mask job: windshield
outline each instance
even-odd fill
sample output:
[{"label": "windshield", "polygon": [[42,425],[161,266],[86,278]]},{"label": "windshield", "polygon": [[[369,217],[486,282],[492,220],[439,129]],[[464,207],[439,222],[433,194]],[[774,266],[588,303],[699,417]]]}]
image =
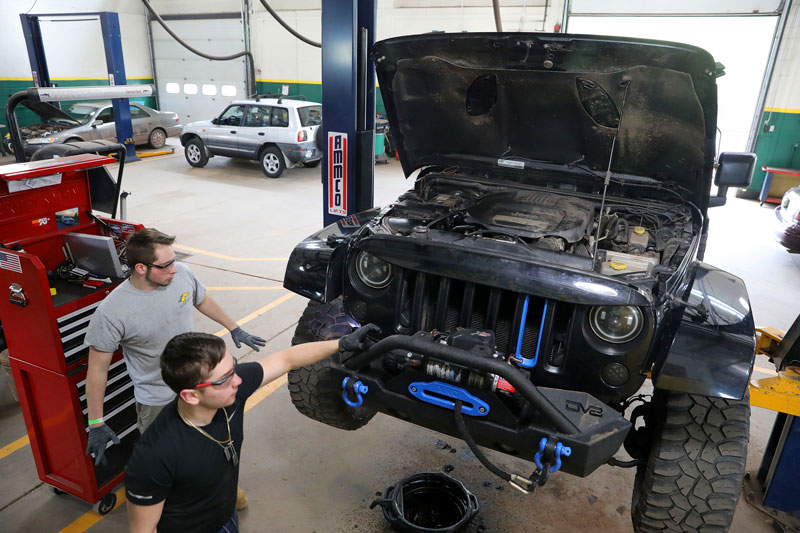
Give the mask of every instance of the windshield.
[{"label": "windshield", "polygon": [[86,124],[90,119],[93,114],[97,109],[97,107],[85,105],[86,104],[76,104],[69,107],[66,112],[82,124]]},{"label": "windshield", "polygon": [[297,109],[301,124],[302,127],[321,125],[322,121],[322,106],[316,105],[318,106],[313,106],[301,107]]}]

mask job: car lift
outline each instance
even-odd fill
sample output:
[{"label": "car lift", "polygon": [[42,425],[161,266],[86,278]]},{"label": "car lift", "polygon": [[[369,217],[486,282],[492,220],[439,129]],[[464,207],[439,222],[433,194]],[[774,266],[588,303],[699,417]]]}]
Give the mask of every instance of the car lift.
[{"label": "car lift", "polygon": [[774,518],[776,531],[800,529],[800,441],[800,315],[788,331],[784,332],[771,328],[758,328],[757,353],[767,355],[776,366],[777,376],[751,380],[749,389],[751,405],[777,411],[777,416],[761,464],[754,478],[748,473],[745,478],[745,496],[748,502],[767,513]]},{"label": "car lift", "polygon": [[348,216],[372,207],[374,200],[374,158],[375,90],[376,86],[375,69],[370,57],[375,38],[376,14],[376,0],[322,0],[322,90],[324,159],[322,167],[323,197],[323,221],[326,226]]},{"label": "car lift", "polygon": [[[39,19],[43,17],[53,18],[83,16],[99,16],[104,45],[109,85],[127,85],[127,80],[124,65],[120,26],[118,12],[83,12],[66,14],[20,14],[23,32],[25,38],[34,86],[44,88],[53,86],[48,69]],[[126,162],[138,160],[134,146],[131,118],[129,103],[126,99],[114,98],[112,104],[116,130],[117,140],[126,146]],[[15,144],[14,149],[17,162],[25,162],[24,152]]]}]

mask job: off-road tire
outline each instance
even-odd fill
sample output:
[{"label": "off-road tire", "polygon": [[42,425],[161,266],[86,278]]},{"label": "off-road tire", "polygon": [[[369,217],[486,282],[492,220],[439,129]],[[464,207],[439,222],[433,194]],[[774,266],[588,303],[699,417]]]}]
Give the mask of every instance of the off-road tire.
[{"label": "off-road tire", "polygon": [[[341,382],[332,377],[330,368],[331,362],[329,357],[309,366],[290,371],[288,375],[288,388],[292,402],[300,413],[312,419],[343,430],[356,430],[368,423],[375,414],[375,410],[362,406],[354,409],[343,402]],[[292,341],[293,345],[316,341],[337,339],[355,330],[343,309],[341,299],[326,303],[310,302],[300,318]]]},{"label": "off-road tire", "polygon": [[683,532],[706,531],[728,531],[735,511],[745,470],[749,429],[750,407],[748,394],[740,401],[663,391],[655,391],[650,421],[653,425],[651,449],[647,464],[639,467],[634,485],[631,514],[634,530],[643,533],[670,531]]}]

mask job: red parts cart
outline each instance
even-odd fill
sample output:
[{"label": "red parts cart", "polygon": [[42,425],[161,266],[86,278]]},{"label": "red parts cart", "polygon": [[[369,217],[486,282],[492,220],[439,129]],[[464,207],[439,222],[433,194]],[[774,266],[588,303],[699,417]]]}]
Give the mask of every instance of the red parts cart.
[{"label": "red parts cart", "polygon": [[[111,237],[118,250],[123,250],[124,238],[142,227],[114,219],[122,170],[115,182],[105,167],[115,159],[90,153],[0,167],[0,288],[7,290],[7,297],[0,297],[0,320],[9,350],[11,366],[39,477],[58,491],[64,491],[90,503],[98,503],[99,513],[113,510],[116,497],[112,491],[122,480],[126,464],[138,435],[132,385],[120,350],[115,353],[109,373],[104,406],[106,422],[120,437],[122,444],[110,446],[107,451],[108,464],[95,467],[92,458],[85,455],[88,429],[85,384],[89,347],[83,342],[88,323],[98,304],[124,279],[116,277],[99,284],[85,284],[75,279],[66,281],[65,256],[64,235],[78,233]],[[95,217],[92,213],[93,208],[110,214],[112,218]]]}]

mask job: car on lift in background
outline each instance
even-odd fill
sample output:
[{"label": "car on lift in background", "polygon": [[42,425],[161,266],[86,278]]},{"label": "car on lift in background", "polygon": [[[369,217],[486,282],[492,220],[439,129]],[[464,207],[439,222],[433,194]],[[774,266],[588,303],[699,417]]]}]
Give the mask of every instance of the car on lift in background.
[{"label": "car on lift in background", "polygon": [[204,167],[212,156],[218,155],[259,161],[262,170],[269,178],[278,178],[287,167],[287,161],[291,164],[301,164],[308,167],[315,167],[321,162],[322,110],[320,103],[283,98],[260,98],[234,101],[217,117],[209,121],[198,121],[185,126],[180,138],[184,147],[187,162],[194,167]]},{"label": "car on lift in background", "polygon": [[775,236],[779,243],[788,249],[789,253],[800,253],[800,187],[793,187],[787,191],[784,195],[780,206],[775,209],[775,213],[777,220],[777,227],[775,231]]},{"label": "car on lift in background", "polygon": [[[39,122],[32,122],[21,115],[19,121],[29,124],[20,128],[25,154],[29,156],[44,146],[60,143],[99,140],[107,140],[116,141],[116,131],[111,101],[83,102],[76,103],[63,110],[45,102],[35,102],[27,100],[20,103],[39,118]],[[180,134],[182,128],[178,115],[173,112],[159,111],[143,105],[131,102],[130,107],[134,143],[138,145],[148,144],[155,149],[163,147],[168,137]]]},{"label": "car on lift in background", "polygon": [[[746,465],[750,410],[747,390],[755,358],[755,329],[747,290],[741,278],[703,262],[710,207],[724,205],[727,188],[748,186],[755,163],[755,154],[716,153],[717,82],[724,69],[705,51],[689,45],[637,39],[537,33],[470,33],[403,36],[375,43],[372,56],[396,147],[406,177],[417,173],[413,188],[385,207],[350,215],[314,233],[294,249],[287,264],[283,286],[311,300],[297,323],[293,344],[341,337],[362,323],[380,327],[376,343],[362,353],[341,353],[289,373],[288,388],[295,407],[309,418],[346,430],[360,429],[378,412],[463,439],[486,468],[529,493],[557,470],[584,478],[603,465],[637,468],[630,501],[635,531],[726,531],[733,518]],[[515,477],[491,465],[475,444],[536,463],[534,474]],[[623,447],[633,460],[614,458]],[[718,186],[717,196],[710,197],[712,181]]]}]

